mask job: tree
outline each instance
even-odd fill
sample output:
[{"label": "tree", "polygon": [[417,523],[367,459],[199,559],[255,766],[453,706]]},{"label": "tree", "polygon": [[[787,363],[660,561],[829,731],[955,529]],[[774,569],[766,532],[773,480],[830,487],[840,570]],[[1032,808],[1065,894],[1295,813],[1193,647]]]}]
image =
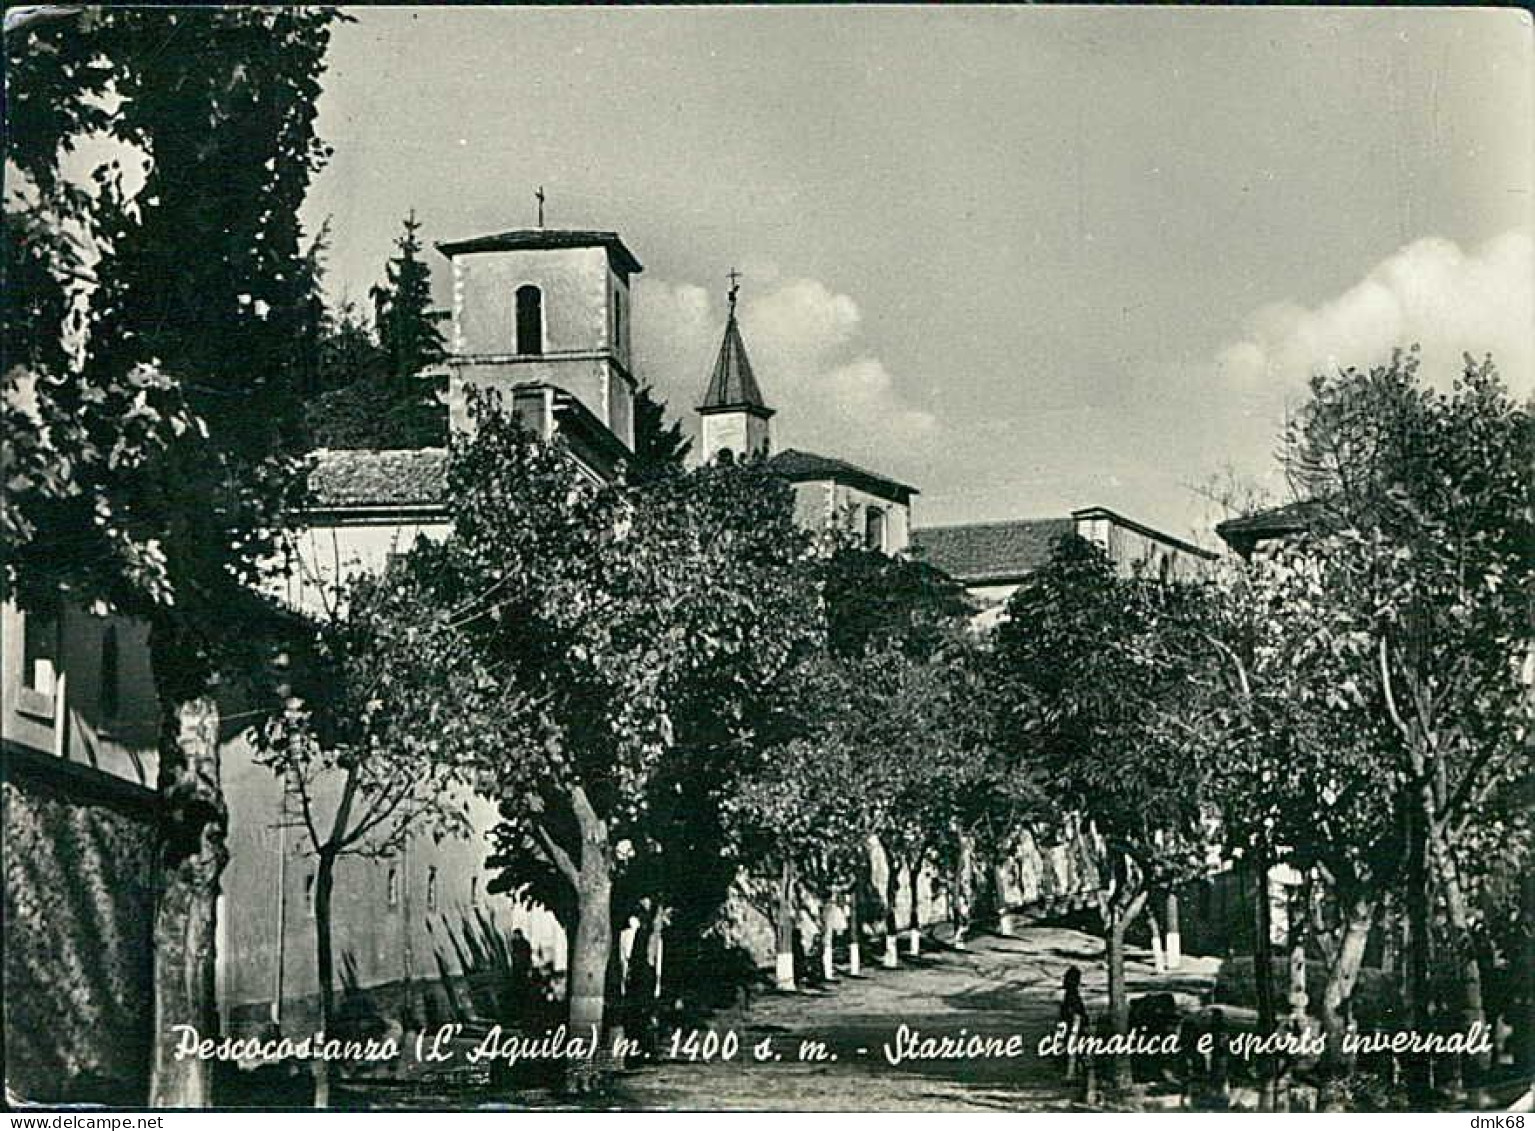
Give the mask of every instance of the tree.
[{"label": "tree", "polygon": [[961,584],[921,559],[892,557],[845,540],[831,549],[824,571],[830,649],[839,656],[858,657],[871,647],[882,648],[894,642],[905,654],[921,659],[954,642],[958,630],[977,609]]},{"label": "tree", "polygon": [[1301,551],[1318,578],[1319,594],[1336,612],[1330,636],[1352,656],[1360,710],[1390,734],[1396,757],[1385,782],[1401,782],[1400,805],[1407,830],[1406,904],[1413,949],[1410,986],[1415,1025],[1427,1026],[1431,999],[1426,975],[1432,938],[1430,898],[1443,907],[1460,984],[1460,1028],[1484,1020],[1479,955],[1486,927],[1472,896],[1489,862],[1474,855],[1492,821],[1515,861],[1527,860],[1529,833],[1525,822],[1505,823],[1509,812],[1499,799],[1529,783],[1528,737],[1535,712],[1530,693],[1529,611],[1535,598],[1535,503],[1529,473],[1535,430],[1529,410],[1510,400],[1491,361],[1468,358],[1451,392],[1436,392],[1420,384],[1415,349],[1368,370],[1347,369],[1313,378],[1310,400],[1289,433],[1285,465],[1298,496],[1314,501],[1313,527],[1301,540]]},{"label": "tree", "polygon": [[455,443],[448,477],[455,532],[445,543],[412,551],[420,576],[435,578],[434,598],[509,705],[474,717],[476,733],[491,735],[502,754],[485,766],[495,773],[503,820],[497,834],[504,886],[520,887],[561,916],[571,937],[569,1022],[579,1034],[602,1031],[612,941],[615,884],[631,863],[658,850],[647,825],[656,783],[677,777],[665,770],[673,758],[699,755],[700,746],[678,742],[678,721],[707,717],[721,736],[706,749],[716,758],[751,744],[749,702],[761,698],[814,636],[817,616],[805,534],[794,525],[788,486],[754,464],[711,466],[635,488],[588,480],[560,445],[542,446],[504,413],[493,393],[470,400],[475,434]]},{"label": "tree", "polygon": [[446,350],[431,303],[430,268],[420,257],[419,224],[413,211],[404,221],[404,233],[395,241],[398,254],[385,264],[385,282],[371,288],[377,337],[353,303],[345,302],[324,320],[316,365],[321,391],[306,404],[305,419],[310,443],[315,447],[383,449],[441,446],[447,444],[447,410],[440,397],[445,382],[424,372],[445,359]]},{"label": "tree", "polygon": [[[173,1025],[211,1026],[214,899],[225,855],[218,769],[218,678],[253,666],[263,610],[251,592],[292,496],[295,465],[283,457],[295,438],[293,342],[305,304],[297,209],[326,152],[314,133],[314,104],[334,11],[295,9],[90,9],[75,19],[34,25],[8,43],[9,153],[24,183],[6,205],[48,236],[49,263],[24,260],[28,315],[20,354],[38,367],[29,380],[7,376],[8,424],[23,416],[42,425],[23,440],[34,471],[6,523],[26,540],[8,547],[7,576],[24,607],[65,597],[150,620],[152,668],[163,720],[158,785],[166,812],[155,933],[155,1046],[149,1102],[157,1106],[204,1106],[210,1098],[206,1063],[173,1058]],[[68,183],[61,159],[91,134],[109,140],[121,156],[97,168],[91,189]],[[122,189],[122,161],[143,160],[144,184],[130,202]],[[122,402],[140,416],[121,448],[109,411]],[[83,242],[95,257],[91,271],[59,250]]]},{"label": "tree", "polygon": [[960,681],[973,650],[965,622],[974,609],[960,584],[920,559],[894,557],[862,547],[851,533],[843,533],[825,546],[821,569],[829,662],[841,664],[861,693],[844,707],[834,703],[826,712],[860,766],[874,836],[886,859],[886,964],[895,962],[896,904],[901,866],[905,865],[910,886],[910,944],[913,954],[920,945],[917,879],[926,865],[939,859],[946,844],[954,856],[959,781],[970,779],[982,755],[967,724],[974,699],[960,695]]},{"label": "tree", "polygon": [[412,209],[403,222],[403,233],[394,241],[398,253],[386,263],[384,283],[376,285],[371,292],[380,347],[387,363],[388,378],[396,393],[409,395],[416,392],[417,379],[422,370],[444,359],[445,346],[433,315],[429,266],[420,257],[422,246],[417,235],[421,226]]},{"label": "tree", "polygon": [[[821,904],[823,976],[831,978],[832,911],[838,891],[856,887],[859,866],[867,852],[867,840],[878,820],[877,795],[870,792],[878,784],[845,744],[824,733],[816,737],[796,737],[774,751],[757,773],[743,779],[726,804],[743,840],[756,849],[751,855],[778,877],[773,919],[777,938],[776,978],[780,989],[794,989],[794,932],[801,892],[813,894]],[[839,682],[842,673],[827,670],[822,676]]]},{"label": "tree", "polygon": [[[488,680],[470,657],[451,653],[458,640],[423,598],[421,581],[399,565],[378,577],[359,575],[339,587],[301,657],[297,695],[258,732],[256,758],[280,776],[292,816],[318,862],[313,890],[320,1003],[319,1030],[329,1036],[336,1017],[331,909],[337,863],[345,857],[386,858],[398,854],[415,835],[464,836],[471,831],[467,807],[474,782],[472,767],[486,758],[468,759],[443,753],[474,748],[478,735],[467,730],[478,713],[502,706],[484,701]],[[315,1107],[329,1106],[329,1065],[323,1057],[315,1061]]]},{"label": "tree", "polygon": [[[1273,864],[1287,863],[1303,876],[1302,896],[1289,923],[1292,964],[1304,964],[1311,943],[1321,951],[1327,968],[1320,1009],[1330,1068],[1341,1067],[1341,1041],[1371,930],[1377,922],[1384,894],[1400,875],[1401,814],[1396,792],[1387,787],[1394,759],[1389,735],[1367,708],[1368,683],[1361,680],[1360,647],[1339,631],[1338,611],[1324,594],[1325,571],[1301,546],[1291,546],[1215,576],[1203,591],[1202,617],[1183,641],[1193,665],[1187,697],[1161,705],[1159,722],[1186,733],[1204,752],[1206,778],[1227,854],[1249,865],[1260,888],[1254,909],[1254,969],[1261,1027],[1270,1030],[1277,1024],[1277,996],[1270,967],[1271,936],[1267,877]],[[1292,971],[1292,994],[1306,992],[1303,967]]]},{"label": "tree", "polygon": [[[1123,936],[1152,891],[1164,891],[1204,868],[1204,788],[1189,744],[1144,725],[1156,702],[1181,694],[1187,668],[1158,640],[1167,623],[1182,615],[1183,591],[1139,577],[1121,578],[1102,549],[1074,535],[1058,540],[1047,564],[1015,590],[994,641],[1001,719],[1000,733],[1062,815],[1077,814],[1092,823],[1107,847],[1100,883],[1109,980],[1109,1009],[1115,1034],[1128,1032]],[[1115,1079],[1120,1087],[1129,1084],[1129,1062],[1117,1057]]]},{"label": "tree", "polygon": [[630,476],[637,481],[644,481],[664,474],[683,471],[693,441],[684,434],[681,420],[667,420],[667,403],[655,397],[652,386],[646,385],[635,394],[633,406],[634,449]]}]

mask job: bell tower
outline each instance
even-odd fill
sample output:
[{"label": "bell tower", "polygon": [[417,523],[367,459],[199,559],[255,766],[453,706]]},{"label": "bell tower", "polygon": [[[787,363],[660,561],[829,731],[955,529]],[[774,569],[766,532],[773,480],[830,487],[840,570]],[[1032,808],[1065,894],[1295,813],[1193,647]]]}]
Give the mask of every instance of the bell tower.
[{"label": "bell tower", "polygon": [[769,454],[771,447],[770,420],[774,413],[766,404],[754,376],[737,320],[736,311],[740,274],[732,270],[730,274],[729,312],[720,349],[702,402],[697,406],[701,427],[701,457],[705,463],[711,461],[722,451],[728,450],[739,456]]},{"label": "bell tower", "polygon": [[551,390],[574,399],[628,449],[633,447],[633,402],[636,386],[632,370],[630,279],[644,268],[615,233],[538,227],[437,244],[437,249],[451,261],[453,285],[450,399],[450,424],[454,429],[466,428],[464,385],[499,387],[510,405],[514,388]]}]

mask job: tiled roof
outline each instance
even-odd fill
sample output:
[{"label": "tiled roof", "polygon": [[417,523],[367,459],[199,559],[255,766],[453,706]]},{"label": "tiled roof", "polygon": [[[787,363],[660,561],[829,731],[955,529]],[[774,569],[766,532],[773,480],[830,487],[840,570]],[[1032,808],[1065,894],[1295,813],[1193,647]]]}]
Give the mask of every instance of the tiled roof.
[{"label": "tiled roof", "polygon": [[770,458],[768,465],[775,473],[792,482],[811,480],[831,480],[844,483],[886,497],[898,497],[903,503],[919,492],[916,488],[844,461],[794,449],[787,449]]},{"label": "tiled roof", "polygon": [[435,245],[440,252],[449,258],[461,254],[492,251],[529,250],[594,247],[605,247],[616,270],[625,275],[641,273],[644,268],[616,233],[607,231],[535,228],[515,230],[452,241],[443,241]]},{"label": "tiled roof", "polygon": [[698,406],[699,413],[745,408],[757,410],[759,415],[770,414],[756,381],[732,307],[713,372],[703,400]]},{"label": "tiled roof", "polygon": [[1075,531],[1075,522],[1070,516],[925,528],[912,531],[913,545],[921,549],[924,560],[959,580],[972,584],[990,581],[999,583],[1016,580],[1045,564],[1056,540]]},{"label": "tiled roof", "polygon": [[448,453],[442,448],[389,450],[321,450],[315,453],[315,462],[309,481],[313,505],[320,508],[371,506],[431,506],[444,502]]}]

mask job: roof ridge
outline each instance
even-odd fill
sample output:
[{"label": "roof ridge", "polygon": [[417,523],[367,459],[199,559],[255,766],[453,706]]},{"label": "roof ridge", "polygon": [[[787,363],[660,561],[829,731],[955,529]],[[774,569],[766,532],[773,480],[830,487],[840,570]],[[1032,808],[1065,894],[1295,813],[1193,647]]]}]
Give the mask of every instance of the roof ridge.
[{"label": "roof ridge", "polygon": [[931,531],[994,528],[1009,527],[1048,522],[1066,522],[1073,521],[1073,515],[1045,515],[1021,518],[927,525],[913,529],[913,535]]}]

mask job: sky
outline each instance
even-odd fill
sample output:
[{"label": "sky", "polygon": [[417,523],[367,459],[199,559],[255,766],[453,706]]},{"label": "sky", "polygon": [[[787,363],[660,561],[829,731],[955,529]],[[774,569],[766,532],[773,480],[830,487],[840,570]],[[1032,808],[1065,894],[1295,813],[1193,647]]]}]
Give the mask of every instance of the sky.
[{"label": "sky", "polygon": [[[331,218],[330,295],[364,301],[410,209],[430,242],[534,225],[536,188],[545,188],[548,226],[617,230],[644,265],[633,296],[636,370],[690,426],[723,330],[729,270],[742,271],[740,321],[760,386],[775,409],[774,444],[839,456],[918,487],[917,526],[1050,515],[1097,504],[1207,543],[1217,511],[1205,496],[1218,479],[1283,496],[1274,458],[1280,429],[1316,367],[1382,364],[1395,346],[1421,342],[1424,372],[1438,385],[1453,380],[1462,352],[1492,353],[1518,396],[1535,389],[1534,72],[1530,15],[1510,9],[946,7],[362,8],[334,36],[318,127],[335,152],[304,206],[310,230]],[[437,296],[448,303],[447,262],[432,254]]]}]

